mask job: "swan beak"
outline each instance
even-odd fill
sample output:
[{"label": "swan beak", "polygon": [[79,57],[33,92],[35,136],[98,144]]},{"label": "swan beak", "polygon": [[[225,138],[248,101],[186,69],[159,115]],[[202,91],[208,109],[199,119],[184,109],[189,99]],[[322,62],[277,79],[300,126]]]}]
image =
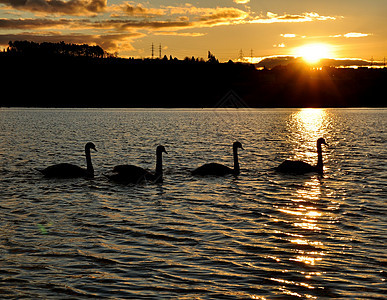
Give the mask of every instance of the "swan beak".
[{"label": "swan beak", "polygon": [[96,148],[95,147],[91,149],[95,150],[94,151],[98,152]]},{"label": "swan beak", "polygon": [[164,151],[163,152],[167,154],[169,153],[164,149]]}]

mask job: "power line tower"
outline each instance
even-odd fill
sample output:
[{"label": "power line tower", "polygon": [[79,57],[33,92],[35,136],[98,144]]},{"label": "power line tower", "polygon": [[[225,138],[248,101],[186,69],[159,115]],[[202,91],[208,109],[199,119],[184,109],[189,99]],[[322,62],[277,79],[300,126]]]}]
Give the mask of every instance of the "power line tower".
[{"label": "power line tower", "polygon": [[159,58],[161,59],[162,54],[161,50],[162,52],[161,42],[159,45]]},{"label": "power line tower", "polygon": [[151,56],[153,60],[154,58],[154,45],[152,42],[151,49]]},{"label": "power line tower", "polygon": [[239,59],[238,57],[239,61],[241,61],[243,60],[243,51],[244,50],[240,49],[239,54]]},{"label": "power line tower", "polygon": [[253,63],[253,49],[251,49],[250,52],[250,63]]}]

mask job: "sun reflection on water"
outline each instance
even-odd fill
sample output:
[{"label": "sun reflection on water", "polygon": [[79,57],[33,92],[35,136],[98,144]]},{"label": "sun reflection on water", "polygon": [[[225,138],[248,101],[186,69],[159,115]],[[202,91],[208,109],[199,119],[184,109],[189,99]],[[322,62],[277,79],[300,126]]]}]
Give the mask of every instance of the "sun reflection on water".
[{"label": "sun reflection on water", "polygon": [[[318,234],[314,234],[314,232],[319,233],[323,229],[323,225],[320,220],[324,217],[324,213],[319,208],[319,203],[322,193],[322,183],[317,175],[310,178],[304,178],[301,185],[297,187],[292,198],[287,201],[284,206],[278,206],[277,209],[283,216],[286,219],[292,224],[294,228],[287,239],[292,245],[294,256],[288,259],[291,261],[303,264],[307,266],[313,266],[322,261],[325,254],[323,250],[324,246],[322,241],[318,239]],[[306,274],[306,276],[311,276],[311,274]]]},{"label": "sun reflection on water", "polygon": [[[325,196],[324,187],[324,180],[319,175],[311,174],[292,178],[289,187],[292,196],[275,206],[280,215],[275,221],[279,222],[284,221],[288,224],[291,224],[291,228],[280,233],[287,235],[283,239],[287,241],[291,254],[287,261],[294,263],[294,267],[298,269],[300,265],[311,269],[302,273],[306,280],[316,277],[321,276],[322,272],[316,272],[316,266],[320,265],[326,256],[325,247],[322,237],[320,237],[325,228],[324,221],[327,217],[323,209],[321,209],[321,199]],[[323,137],[329,141],[332,116],[331,116],[329,110],[321,109],[308,108],[296,111],[289,116],[286,127],[286,139],[288,147],[287,151],[293,154],[291,159],[304,161],[314,165],[317,163],[317,153],[316,142],[318,138]],[[275,278],[279,283],[284,278]],[[308,288],[315,288],[311,286]]]},{"label": "sun reflection on water", "polygon": [[289,134],[288,138],[296,159],[304,160],[304,161],[315,164],[317,159],[316,152],[316,142],[319,137],[327,137],[329,134],[328,130],[329,124],[329,114],[326,109],[308,108],[304,109],[301,109],[291,115],[287,123],[287,130]]},{"label": "sun reflection on water", "polygon": [[318,138],[317,134],[321,133],[321,131],[324,126],[324,122],[328,112],[324,109],[306,108],[302,109],[294,114],[292,116],[297,126],[298,130],[306,135],[311,137],[315,135],[314,137]]}]

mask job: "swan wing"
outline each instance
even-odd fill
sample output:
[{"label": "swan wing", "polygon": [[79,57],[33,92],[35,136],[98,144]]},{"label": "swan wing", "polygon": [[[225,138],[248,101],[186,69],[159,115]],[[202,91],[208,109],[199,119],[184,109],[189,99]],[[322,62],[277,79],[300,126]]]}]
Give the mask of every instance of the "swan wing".
[{"label": "swan wing", "polygon": [[62,164],[58,164],[50,166],[44,169],[39,171],[44,174],[45,177],[56,178],[71,178],[82,177],[87,175],[87,171],[84,169],[78,166],[72,164],[66,163],[60,163]]},{"label": "swan wing", "polygon": [[233,173],[233,169],[230,168],[226,166],[216,163],[211,163],[200,166],[196,169],[192,171],[192,175],[202,175],[200,176],[209,175],[213,175],[222,176]]},{"label": "swan wing", "polygon": [[288,173],[301,174],[312,172],[316,172],[316,168],[313,166],[309,164],[302,161],[295,161],[285,160],[284,162],[279,165],[276,169],[276,171],[284,173]]},{"label": "swan wing", "polygon": [[146,170],[140,167],[132,165],[118,165],[113,168],[113,172],[111,175],[107,175],[108,178],[114,181],[125,183],[138,183],[147,180],[152,180],[153,178],[153,174],[152,174]]},{"label": "swan wing", "polygon": [[133,170],[139,168],[139,167],[132,165],[118,165],[113,168],[112,172],[123,173],[133,172]]}]

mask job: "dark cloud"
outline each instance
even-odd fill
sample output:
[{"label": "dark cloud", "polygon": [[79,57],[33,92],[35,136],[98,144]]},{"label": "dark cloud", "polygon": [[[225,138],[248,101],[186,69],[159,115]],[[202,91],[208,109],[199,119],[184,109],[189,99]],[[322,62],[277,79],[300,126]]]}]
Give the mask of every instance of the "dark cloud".
[{"label": "dark cloud", "polygon": [[10,30],[18,29],[22,30],[29,29],[38,29],[53,28],[65,26],[69,26],[73,24],[72,20],[66,19],[60,19],[56,20],[56,19],[52,20],[48,19],[0,19],[0,29],[6,30],[7,29],[12,29]]},{"label": "dark cloud", "polygon": [[[279,66],[284,66],[297,64],[304,63],[301,57],[287,56],[275,56],[273,57],[269,57],[265,58],[255,65],[258,67],[265,67],[270,69]],[[319,66],[343,67],[360,66],[369,66],[371,62],[366,60],[360,59],[351,59],[323,59],[319,62]],[[381,61],[380,63],[373,63],[376,65],[382,65]]]},{"label": "dark cloud", "polygon": [[243,19],[247,17],[248,15],[249,14],[241,10],[233,8],[226,8],[220,9],[220,8],[215,11],[215,12],[208,14],[205,15],[200,18],[201,21],[211,21],[228,20]]},{"label": "dark cloud", "polygon": [[141,14],[145,14],[147,10],[140,6],[132,6],[128,4],[125,4],[124,11],[128,14],[132,15]]},{"label": "dark cloud", "polygon": [[42,18],[40,19],[0,19],[0,29],[6,29],[10,30],[15,29],[40,29],[62,27],[60,26],[73,29],[82,29],[86,28],[91,29],[114,29],[121,31],[132,29],[139,29],[143,28],[154,29],[179,28],[188,28],[194,25],[188,21],[165,21],[129,20],[115,19],[99,21],[94,21],[91,19],[46,19]]},{"label": "dark cloud", "polygon": [[150,21],[144,20],[142,21],[120,21],[116,22],[112,21],[112,22],[108,21],[104,24],[111,24],[115,23],[120,29],[139,28],[150,28],[154,29],[175,28],[187,28],[192,26],[191,22],[185,21]]},{"label": "dark cloud", "polygon": [[[266,16],[254,16],[251,12],[231,7],[202,8],[191,5],[171,6],[160,6],[160,8],[146,8],[140,4],[126,3],[107,5],[107,0],[0,0],[0,5],[5,5],[9,8],[36,13],[37,18],[0,19],[0,45],[5,46],[11,40],[29,40],[37,42],[49,41],[54,42],[81,43],[98,44],[108,51],[115,50],[126,51],[132,48],[131,44],[132,40],[150,33],[189,36],[201,36],[206,33],[192,33],[186,32],[178,33],[182,30],[190,30],[198,28],[205,28],[235,24],[267,23],[282,22],[304,22],[334,19],[333,17],[320,16],[316,13],[306,13],[299,15],[279,15],[268,12]],[[3,34],[8,30],[12,34]],[[100,14],[98,18],[94,18],[96,14]],[[20,32],[15,34],[15,30]]]},{"label": "dark cloud", "polygon": [[150,17],[158,15],[162,15],[165,13],[164,10],[160,9],[150,8],[145,8],[139,5],[135,6],[126,3],[121,6],[121,7],[125,14],[133,16],[145,16]]},{"label": "dark cloud", "polygon": [[0,4],[8,5],[16,9],[20,10],[24,10],[34,12],[46,13],[53,14],[76,15],[86,15],[93,14],[101,12],[105,10],[107,5],[107,0],[72,0],[68,1],[60,0],[0,0]]}]

